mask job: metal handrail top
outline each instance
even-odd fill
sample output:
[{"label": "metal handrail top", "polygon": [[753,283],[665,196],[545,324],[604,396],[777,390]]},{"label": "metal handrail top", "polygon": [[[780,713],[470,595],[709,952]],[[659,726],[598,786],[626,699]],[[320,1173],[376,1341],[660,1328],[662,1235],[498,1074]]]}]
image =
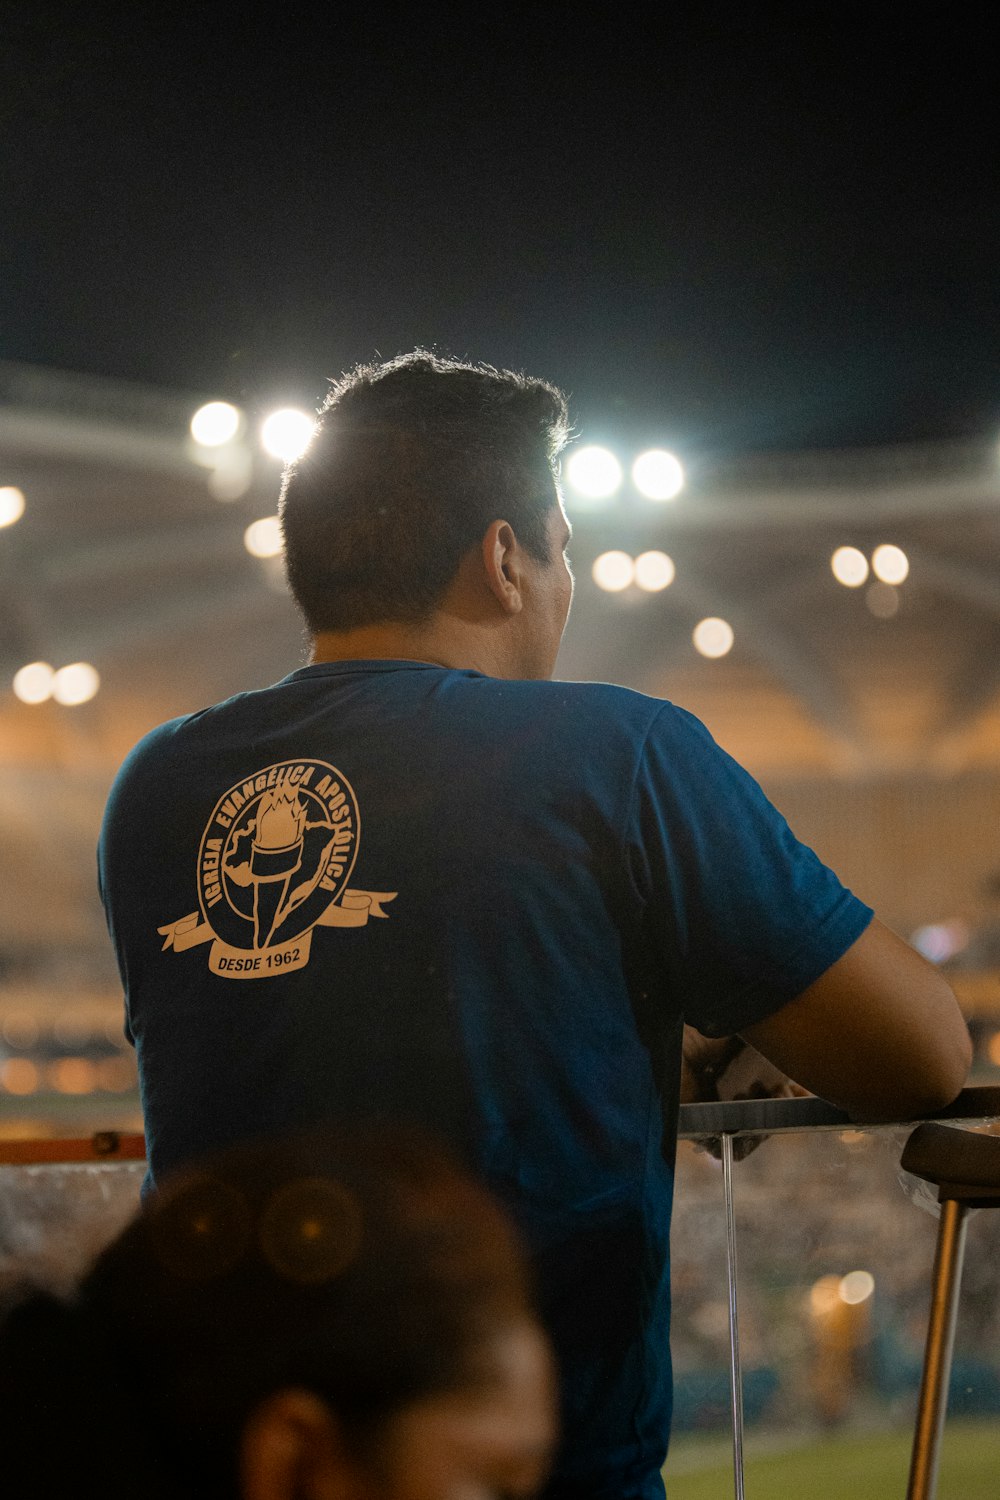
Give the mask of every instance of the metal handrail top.
[{"label": "metal handrail top", "polygon": [[679,1138],[694,1140],[726,1134],[737,1136],[813,1130],[835,1130],[915,1126],[923,1117],[943,1121],[981,1122],[1000,1118],[1000,1085],[973,1085],[963,1089],[952,1104],[929,1115],[877,1122],[859,1121],[827,1101],[814,1097],[693,1103],[680,1106]]},{"label": "metal handrail top", "polygon": [[[678,1137],[695,1141],[707,1137],[771,1134],[809,1130],[835,1130],[875,1128],[872,1122],[861,1122],[827,1102],[815,1097],[685,1104],[680,1107]],[[141,1134],[104,1131],[91,1136],[60,1139],[0,1140],[0,1166],[79,1164],[116,1161],[142,1161],[145,1156],[145,1144]],[[1000,1119],[1000,1086],[980,1085],[964,1088],[952,1104],[928,1117],[936,1120],[979,1122]],[[879,1128],[902,1128],[919,1123],[919,1119],[877,1122]]]}]

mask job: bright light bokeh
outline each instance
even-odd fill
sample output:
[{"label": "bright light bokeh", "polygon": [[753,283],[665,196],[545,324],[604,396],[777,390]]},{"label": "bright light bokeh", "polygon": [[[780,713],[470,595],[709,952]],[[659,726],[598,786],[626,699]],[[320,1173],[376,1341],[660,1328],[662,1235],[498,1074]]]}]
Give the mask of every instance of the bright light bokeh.
[{"label": "bright light bokeh", "polygon": [[920,927],[913,932],[910,939],[913,946],[932,963],[943,963],[967,947],[970,937],[969,927],[963,922],[957,919],[952,921],[928,924]]},{"label": "bright light bokeh", "polygon": [[38,1089],[40,1082],[39,1070],[33,1062],[24,1058],[8,1058],[0,1067],[0,1087],[9,1094],[22,1096],[32,1094]]},{"label": "bright light bokeh", "polygon": [[1000,1030],[991,1037],[987,1047],[987,1052],[990,1059],[994,1066],[1000,1067]]},{"label": "bright light bokeh", "polygon": [[885,582],[874,582],[868,588],[865,595],[867,608],[878,619],[891,619],[899,612],[900,604],[900,598],[897,588]]},{"label": "bright light bokeh", "polygon": [[20,519],[25,509],[25,499],[22,491],[14,486],[2,486],[0,490],[0,528],[12,525]]},{"label": "bright light bokeh", "polygon": [[28,1011],[8,1013],[0,1028],[0,1035],[10,1047],[28,1049],[35,1046],[39,1038],[40,1030],[38,1023],[33,1015]]},{"label": "bright light bokeh", "polygon": [[221,449],[214,457],[210,473],[207,478],[207,487],[213,498],[223,503],[231,502],[241,498],[250,488],[253,477],[253,462],[250,452],[242,445],[232,445]]},{"label": "bright light bokeh", "polygon": [[264,422],[261,429],[261,440],[265,450],[272,456],[289,464],[304,454],[312,438],[316,423],[315,418],[298,409],[286,408],[274,412]]},{"label": "bright light bokeh", "polygon": [[193,439],[202,446],[211,447],[224,445],[235,437],[240,428],[241,418],[239,410],[230,404],[222,401],[214,401],[202,406],[191,419],[190,428]]},{"label": "bright light bokeh", "polygon": [[76,706],[91,700],[100,688],[100,678],[98,672],[90,663],[78,662],[63,667],[56,671],[52,680],[52,697],[59,703],[65,706]]},{"label": "bright light bokeh", "polygon": [[621,551],[610,551],[600,555],[594,562],[592,572],[594,580],[601,589],[610,592],[621,592],[633,582],[635,575],[635,563],[630,555]]},{"label": "bright light bokeh", "polygon": [[260,558],[269,558],[277,556],[282,552],[283,542],[279,518],[274,515],[256,520],[247,527],[244,533],[244,545],[251,555]]},{"label": "bright light bokeh", "polygon": [[873,1293],[875,1289],[875,1280],[868,1271],[859,1270],[846,1274],[840,1281],[838,1287],[838,1294],[841,1301],[849,1305],[857,1305],[867,1300]]},{"label": "bright light bokeh", "polygon": [[859,549],[849,546],[844,546],[836,549],[831,558],[830,565],[834,576],[838,582],[847,587],[854,588],[860,587],[867,579],[869,571],[868,561]]},{"label": "bright light bokeh", "polygon": [[632,479],[639,492],[647,498],[656,501],[667,501],[676,497],[685,485],[684,468],[674,454],[664,450],[650,450],[637,457],[632,469]]},{"label": "bright light bokeh", "polygon": [[27,704],[38,704],[46,701],[52,696],[54,671],[48,663],[38,661],[23,666],[13,677],[13,691],[18,699]]},{"label": "bright light bokeh", "polygon": [[835,1275],[829,1274],[818,1279],[811,1287],[809,1297],[810,1308],[815,1316],[821,1319],[828,1316],[837,1306],[840,1299],[839,1294],[840,1278]]},{"label": "bright light bokeh", "polygon": [[909,561],[904,551],[896,545],[884,544],[876,548],[872,556],[872,568],[877,578],[886,584],[899,585],[905,580],[909,572]]},{"label": "bright light bokeh", "polygon": [[623,476],[620,463],[611,451],[598,446],[588,446],[573,452],[566,465],[566,479],[574,491],[586,498],[596,500],[609,498],[620,488]]},{"label": "bright light bokeh", "polygon": [[717,617],[709,617],[699,622],[695,628],[692,637],[695,648],[701,655],[711,659],[717,659],[727,655],[734,643],[734,633],[727,621]]},{"label": "bright light bokeh", "polygon": [[648,592],[659,591],[668,587],[674,581],[676,570],[673,561],[667,554],[655,550],[642,553],[635,559],[635,580],[639,587]]},{"label": "bright light bokeh", "polygon": [[60,1093],[71,1095],[79,1095],[91,1093],[98,1087],[98,1071],[96,1065],[88,1059],[81,1057],[62,1057],[47,1066],[47,1079],[51,1087]]}]

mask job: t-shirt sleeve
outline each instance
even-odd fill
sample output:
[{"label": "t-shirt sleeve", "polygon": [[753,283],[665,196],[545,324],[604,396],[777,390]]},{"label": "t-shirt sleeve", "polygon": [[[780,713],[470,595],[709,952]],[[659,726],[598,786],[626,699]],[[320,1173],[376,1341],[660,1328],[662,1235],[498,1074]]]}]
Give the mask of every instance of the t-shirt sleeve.
[{"label": "t-shirt sleeve", "polygon": [[645,932],[684,1020],[709,1036],[727,1035],[766,1018],[803,991],[845,953],[871,922],[873,910],[855,897],[794,833],[751,776],[717,745],[705,727],[688,712],[667,703],[649,730],[637,771],[628,832],[628,856],[632,881],[643,903]]}]

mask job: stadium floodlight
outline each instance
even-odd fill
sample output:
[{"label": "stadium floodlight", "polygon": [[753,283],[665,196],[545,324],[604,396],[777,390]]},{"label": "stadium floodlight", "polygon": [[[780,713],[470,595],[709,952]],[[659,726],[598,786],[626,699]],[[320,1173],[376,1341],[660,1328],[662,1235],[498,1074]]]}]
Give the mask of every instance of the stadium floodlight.
[{"label": "stadium floodlight", "polygon": [[100,679],[97,670],[88,662],[76,662],[60,668],[54,675],[52,682],[52,697],[59,703],[65,706],[76,706],[91,700],[96,694],[100,685]]},{"label": "stadium floodlight", "polygon": [[675,455],[665,450],[656,449],[645,452],[636,459],[632,469],[632,481],[641,494],[651,500],[660,502],[674,499],[684,487],[685,477],[683,466]]},{"label": "stadium floodlight", "polygon": [[289,407],[273,412],[264,422],[261,429],[261,438],[264,448],[271,456],[290,463],[302,456],[307,449],[315,431],[316,419],[300,410]]},{"label": "stadium floodlight", "polygon": [[635,559],[635,581],[641,589],[651,592],[660,591],[670,586],[676,576],[676,569],[672,559],[666,553],[654,550],[642,553]]},{"label": "stadium floodlight", "polygon": [[859,549],[849,546],[843,546],[836,549],[830,560],[831,569],[836,580],[847,588],[858,588],[866,581],[869,571],[868,561]]},{"label": "stadium floodlight", "polygon": [[53,668],[47,662],[37,661],[24,666],[14,675],[12,687],[16,697],[25,704],[37,704],[47,701],[52,695],[54,672]]},{"label": "stadium floodlight", "polygon": [[621,486],[623,477],[621,465],[613,453],[601,446],[588,446],[573,452],[566,465],[566,475],[568,483],[577,494],[585,499],[598,501],[610,498]]},{"label": "stadium floodlight", "polygon": [[621,551],[613,550],[602,554],[595,559],[592,569],[592,576],[600,589],[610,592],[620,592],[632,584],[635,574],[635,563],[630,555]]},{"label": "stadium floodlight", "polygon": [[241,415],[238,409],[228,403],[221,401],[214,401],[204,405],[195,412],[190,424],[191,435],[198,444],[204,447],[214,447],[221,446],[229,442],[236,436],[241,424]]},{"label": "stadium floodlight", "polygon": [[692,639],[696,650],[702,655],[711,659],[717,659],[727,655],[734,643],[734,633],[727,621],[717,617],[709,617],[700,621],[693,631]]},{"label": "stadium floodlight", "polygon": [[12,525],[20,519],[25,509],[25,499],[21,490],[13,486],[0,487],[0,528]]},{"label": "stadium floodlight", "polygon": [[279,555],[283,549],[283,538],[278,516],[273,515],[256,520],[247,527],[244,533],[244,545],[251,555],[258,558],[271,558]]},{"label": "stadium floodlight", "polygon": [[879,580],[888,585],[900,585],[909,574],[909,561],[904,551],[896,545],[884,544],[877,547],[872,556],[872,569]]}]

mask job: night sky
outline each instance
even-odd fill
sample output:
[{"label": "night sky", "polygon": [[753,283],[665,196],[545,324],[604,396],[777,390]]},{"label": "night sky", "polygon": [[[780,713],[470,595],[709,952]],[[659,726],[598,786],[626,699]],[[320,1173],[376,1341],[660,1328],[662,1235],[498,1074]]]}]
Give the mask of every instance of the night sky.
[{"label": "night sky", "polygon": [[858,6],[741,6],[413,8],[286,4],[262,9],[224,5],[28,3],[0,6],[0,118],[2,126],[0,357],[236,398],[254,411],[288,399],[312,405],[326,378],[359,361],[421,345],[544,374],[568,388],[587,436],[672,443],[685,452],[793,448],[1000,434],[1000,276],[998,265],[996,54],[988,5]]}]

